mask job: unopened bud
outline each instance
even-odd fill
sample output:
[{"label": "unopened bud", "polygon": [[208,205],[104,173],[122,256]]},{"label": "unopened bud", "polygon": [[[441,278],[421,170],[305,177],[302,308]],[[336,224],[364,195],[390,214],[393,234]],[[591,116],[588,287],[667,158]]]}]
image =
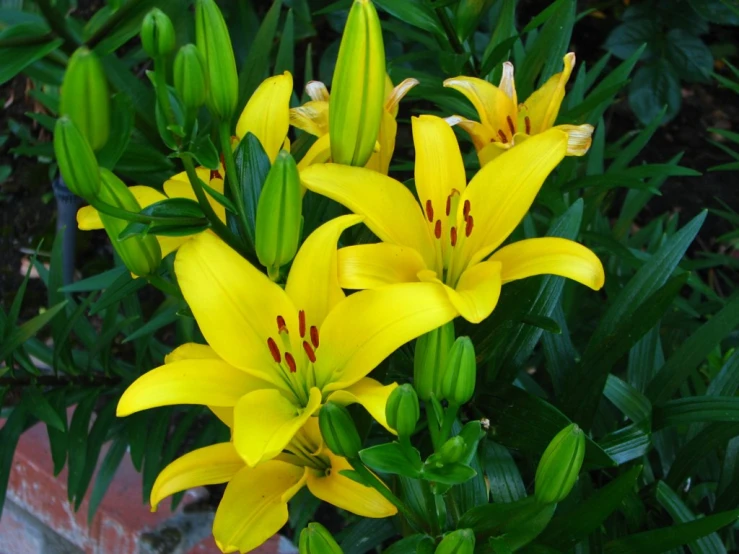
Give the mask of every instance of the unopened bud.
[{"label": "unopened bud", "polygon": [[153,8],[144,18],[141,28],[140,37],[144,51],[152,58],[156,58],[170,55],[174,50],[176,46],[175,31],[172,23],[170,19],[164,12],[157,8]]},{"label": "unopened bud", "polygon": [[461,460],[466,451],[466,443],[462,436],[455,436],[446,441],[439,450],[438,454],[442,463],[447,464],[455,463]]},{"label": "unopened bud", "polygon": [[84,47],[80,47],[74,52],[69,61],[62,85],[61,92],[59,110],[60,115],[69,117],[89,142],[91,147],[95,151],[100,150],[108,140],[110,129],[110,102],[108,84],[101,64],[95,53]]},{"label": "unopened bud", "polygon": [[294,158],[283,149],[278,155],[268,174],[259,198],[256,215],[255,246],[258,259],[266,267],[271,278],[276,279],[279,274],[279,268],[292,260],[297,251],[300,234],[302,205],[299,174]]},{"label": "unopened bud", "polygon": [[446,365],[443,371],[441,388],[442,398],[448,400],[450,404],[460,406],[466,403],[471,399],[474,392],[476,379],[476,364],[474,347],[469,337],[458,337],[454,343],[448,356]]},{"label": "unopened bud", "polygon": [[416,343],[414,358],[414,386],[420,399],[428,401],[432,395],[441,399],[441,379],[448,355],[454,341],[454,324],[450,322],[419,337]]},{"label": "unopened bud", "polygon": [[343,550],[338,545],[333,537],[325,527],[318,523],[312,522],[300,533],[299,548],[299,554],[343,554]]},{"label": "unopened bud", "polygon": [[329,132],[332,158],[335,163],[357,166],[364,166],[372,155],[377,139],[383,112],[385,89],[385,58],[381,27],[375,7],[370,0],[355,0],[349,14],[340,45],[329,101]]},{"label": "unopened bud", "polygon": [[321,409],[319,415],[319,425],[322,437],[330,450],[335,454],[349,459],[356,458],[362,446],[356,427],[351,416],[346,408],[334,402],[328,402]]},{"label": "unopened bud", "polygon": [[457,6],[455,21],[457,34],[461,41],[465,41],[475,30],[488,9],[492,6],[494,0],[460,0]]},{"label": "unopened bud", "polygon": [[90,202],[98,196],[100,189],[100,173],[98,163],[89,142],[69,117],[64,116],[57,120],[54,132],[54,150],[61,175],[70,191]]},{"label": "unopened bud", "polygon": [[585,449],[585,436],[581,429],[573,423],[562,430],[553,438],[543,454],[536,471],[535,480],[535,497],[538,502],[547,504],[559,502],[567,497],[577,480],[584,459]]},{"label": "unopened bud", "polygon": [[400,437],[408,437],[412,435],[415,430],[416,425],[420,415],[420,410],[418,397],[413,387],[409,384],[404,384],[394,389],[388,398],[385,410],[386,418],[389,426],[397,432]]},{"label": "unopened bud", "polygon": [[473,554],[475,546],[475,537],[474,532],[470,529],[460,529],[447,534],[435,550],[435,554]]},{"label": "unopened bud", "polygon": [[195,45],[187,44],[180,48],[174,63],[174,85],[178,95],[184,106],[189,109],[197,109],[207,100],[208,84],[205,63],[202,55]]}]

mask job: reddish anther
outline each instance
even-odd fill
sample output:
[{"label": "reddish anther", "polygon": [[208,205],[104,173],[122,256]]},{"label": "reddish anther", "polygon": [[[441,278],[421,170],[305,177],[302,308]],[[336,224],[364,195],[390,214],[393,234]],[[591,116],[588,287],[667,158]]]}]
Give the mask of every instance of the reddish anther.
[{"label": "reddish anther", "polygon": [[271,354],[273,358],[276,363],[281,363],[281,355],[277,345],[271,337],[267,339],[267,344]]},{"label": "reddish anther", "polygon": [[470,200],[465,200],[463,208],[463,216],[465,220],[467,219],[470,213],[471,207],[471,205]]},{"label": "reddish anther", "polygon": [[426,201],[425,206],[426,214],[429,221],[429,222],[433,221],[434,212],[431,200],[430,199]]},{"label": "reddish anther", "polygon": [[220,156],[220,162],[221,166],[225,168],[225,158],[223,153],[221,153]]},{"label": "reddish anther", "polygon": [[510,115],[506,117],[508,125],[510,129],[512,137],[516,132],[516,129],[511,117],[510,116]]},{"label": "reddish anther", "polygon": [[313,349],[310,344],[306,341],[303,341],[303,347],[311,363],[315,363],[316,359],[315,353]]},{"label": "reddish anther", "polygon": [[526,134],[531,134],[531,124],[530,119],[527,115],[524,119],[525,122]]},{"label": "reddish anther", "polygon": [[295,373],[297,369],[296,363],[291,353],[287,352],[285,354],[285,360],[288,366],[291,373]]},{"label": "reddish anther", "polygon": [[286,325],[285,319],[280,315],[278,315],[276,319],[277,323],[278,331],[280,333],[284,332],[288,332]]},{"label": "reddish anther", "polygon": [[442,228],[441,221],[437,220],[435,224],[434,232],[437,239],[441,238]]},{"label": "reddish anther", "polygon": [[498,135],[503,143],[508,143],[508,140],[505,134],[502,129],[499,129],[498,131]]},{"label": "reddish anther", "polygon": [[455,246],[457,242],[457,231],[456,227],[451,227],[450,233],[451,245]]},{"label": "reddish anther", "polygon": [[468,237],[471,235],[473,228],[474,223],[473,222],[473,217],[470,215],[467,219],[465,229],[465,236]]},{"label": "reddish anther", "polygon": [[446,216],[449,216],[451,211],[451,197],[452,195],[451,194],[447,197],[445,209]]},{"label": "reddish anther", "polygon": [[211,170],[210,175],[210,180],[216,179],[224,179],[218,170]]},{"label": "reddish anther", "polygon": [[315,348],[319,348],[319,335],[318,330],[316,326],[311,326],[310,329],[310,336],[311,342]]},{"label": "reddish anther", "polygon": [[305,314],[304,310],[300,310],[299,313],[299,330],[301,338],[305,338],[306,328],[306,323]]}]

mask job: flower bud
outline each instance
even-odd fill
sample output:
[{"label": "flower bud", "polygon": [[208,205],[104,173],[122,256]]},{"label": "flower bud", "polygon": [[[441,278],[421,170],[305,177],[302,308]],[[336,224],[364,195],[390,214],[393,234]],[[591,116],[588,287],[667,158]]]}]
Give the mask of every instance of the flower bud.
[{"label": "flower bud", "polygon": [[69,117],[64,116],[56,121],[54,133],[54,148],[60,172],[65,183],[72,192],[90,202],[98,196],[100,189],[100,171],[95,155],[88,141]]},{"label": "flower bud", "polygon": [[493,5],[493,0],[460,0],[457,6],[455,17],[455,21],[457,34],[461,41],[465,41],[474,32],[485,13]]},{"label": "flower bud", "polygon": [[438,454],[442,463],[447,464],[455,463],[460,461],[466,452],[466,443],[462,436],[455,436],[446,441],[439,450]]},{"label": "flower bud", "polygon": [[324,441],[330,450],[335,454],[349,459],[356,458],[360,449],[362,448],[361,441],[355,425],[351,416],[346,408],[334,402],[328,402],[321,409],[319,415],[319,427]]},{"label": "flower bud", "polygon": [[[129,225],[128,221],[100,212],[100,218],[113,246],[127,268],[134,274],[138,276],[145,276],[154,272],[158,267],[161,261],[161,249],[155,236],[136,235],[123,240],[119,240],[119,234]],[[136,199],[122,181],[106,168],[100,168],[101,185],[99,199],[106,203],[125,210],[138,213],[142,210]]]},{"label": "flower bud", "polygon": [[170,19],[164,12],[156,7],[147,13],[142,23],[140,35],[141,40],[144,51],[152,58],[156,58],[170,55],[174,50],[176,46],[175,31]]},{"label": "flower bud", "polygon": [[460,529],[447,534],[435,550],[435,554],[473,554],[475,546],[475,535],[471,529]]},{"label": "flower bud", "polygon": [[87,139],[94,151],[100,150],[108,140],[110,129],[110,102],[108,84],[101,64],[95,53],[84,47],[80,47],[74,53],[69,61],[62,85],[60,99],[59,112],[61,116],[67,115]]},{"label": "flower bud", "polygon": [[229,33],[222,15],[214,0],[196,0],[196,44],[204,59],[208,81],[208,93],[207,104],[209,109],[218,119],[228,121],[235,111],[238,100],[238,78],[235,60]]},{"label": "flower bud", "polygon": [[414,358],[414,386],[420,399],[428,401],[432,395],[441,398],[441,381],[442,371],[446,364],[447,357],[454,341],[454,324],[450,322],[419,337],[416,343]]},{"label": "flower bud", "polygon": [[259,198],[256,215],[255,246],[258,259],[268,270],[269,275],[273,280],[277,278],[281,266],[291,261],[296,254],[300,235],[302,204],[299,173],[293,157],[283,149],[278,155],[268,174]]},{"label": "flower bud", "polygon": [[469,337],[458,337],[451,348],[442,376],[441,397],[447,399],[450,404],[460,406],[466,403],[471,399],[474,392],[476,379],[476,364],[474,347]]},{"label": "flower bud", "polygon": [[312,522],[301,532],[299,543],[299,554],[343,554],[342,550],[327,529],[318,523]]},{"label": "flower bud", "polygon": [[394,389],[388,398],[385,410],[386,418],[389,426],[396,431],[400,437],[412,436],[418,420],[420,416],[420,411],[418,397],[414,389],[410,384],[404,384]]},{"label": "flower bud", "polygon": [[180,48],[174,63],[174,85],[178,95],[186,109],[197,109],[207,100],[208,84],[205,64],[202,55],[195,45],[188,44]]},{"label": "flower bud", "polygon": [[568,495],[577,480],[583,462],[585,451],[585,436],[581,429],[573,423],[562,430],[553,438],[543,454],[536,471],[535,480],[535,497],[538,502],[547,504],[560,502]]},{"label": "flower bud", "polygon": [[343,34],[333,77],[329,105],[329,132],[332,158],[335,163],[357,166],[364,166],[372,155],[377,139],[383,112],[385,89],[385,58],[381,27],[375,8],[370,0],[355,0],[350,11]]}]

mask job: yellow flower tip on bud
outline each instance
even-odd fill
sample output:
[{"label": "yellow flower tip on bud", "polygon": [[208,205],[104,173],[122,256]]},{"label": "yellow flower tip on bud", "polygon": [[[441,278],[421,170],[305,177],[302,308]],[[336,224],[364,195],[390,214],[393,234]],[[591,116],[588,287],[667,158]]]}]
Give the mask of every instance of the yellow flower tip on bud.
[{"label": "yellow flower tip on bud", "polygon": [[450,404],[460,406],[466,403],[471,399],[474,392],[476,379],[476,364],[474,347],[469,337],[458,337],[451,349],[442,375],[441,392],[441,397],[447,399]]},{"label": "yellow flower tip on bud", "polygon": [[439,450],[438,454],[442,463],[447,464],[455,463],[461,460],[466,450],[466,443],[462,436],[455,436],[446,441]]},{"label": "yellow flower tip on bud", "polygon": [[454,328],[452,323],[448,323],[418,338],[415,349],[414,358],[414,386],[421,400],[428,401],[432,395],[439,399],[443,398],[441,394],[441,384],[442,372],[445,367],[448,355],[454,341]]},{"label": "yellow flower tip on bud", "polygon": [[350,459],[356,458],[362,447],[361,440],[351,416],[346,408],[334,402],[327,402],[321,409],[319,415],[319,425],[322,437],[326,445],[334,454]]},{"label": "yellow flower tip on bud", "polygon": [[379,133],[385,101],[385,57],[381,26],[375,7],[369,0],[355,0],[350,11],[341,41],[329,99],[329,129],[332,159],[336,163],[363,167],[372,155]]},{"label": "yellow flower tip on bud", "polygon": [[396,387],[388,398],[385,410],[386,418],[389,426],[397,432],[400,437],[408,437],[412,435],[415,430],[416,425],[420,416],[420,410],[418,397],[416,392],[410,384],[406,384]]},{"label": "yellow flower tip on bud", "polygon": [[79,47],[70,58],[62,84],[59,111],[60,115],[69,117],[89,142],[91,147],[95,151],[100,150],[108,140],[110,129],[110,102],[108,84],[101,64],[96,54],[85,47]]},{"label": "yellow flower tip on bud", "polygon": [[435,554],[473,554],[475,546],[475,537],[474,532],[470,529],[460,529],[447,534],[435,550]]},{"label": "yellow flower tip on bud", "polygon": [[328,530],[319,523],[312,522],[301,532],[299,543],[299,554],[343,554],[343,550],[339,546]]},{"label": "yellow flower tip on bud", "polygon": [[210,111],[220,120],[228,121],[236,110],[238,99],[238,78],[235,59],[228,29],[222,14],[214,0],[196,0],[196,44],[204,59],[208,78],[208,93],[207,104]]},{"label": "yellow flower tip on bud", "polygon": [[267,176],[257,204],[255,239],[255,246],[258,259],[267,269],[271,278],[276,279],[279,273],[279,268],[292,260],[297,251],[300,235],[302,212],[302,199],[300,179],[296,163],[288,151],[282,150],[277,156]]},{"label": "yellow flower tip on bud", "polygon": [[551,441],[542,456],[535,475],[535,497],[538,502],[548,504],[560,502],[567,497],[577,480],[585,456],[585,437],[583,432],[574,422],[562,430]]},{"label": "yellow flower tip on bud", "polygon": [[90,202],[97,198],[100,190],[100,170],[94,153],[88,141],[69,117],[63,116],[57,120],[54,132],[54,150],[61,175],[69,189],[75,194]]},{"label": "yellow flower tip on bud", "polygon": [[176,46],[175,31],[172,23],[169,17],[161,10],[157,8],[153,8],[146,15],[142,23],[140,35],[141,40],[144,51],[152,58],[156,58],[169,55],[174,51]]},{"label": "yellow flower tip on bud", "polygon": [[180,48],[174,62],[174,83],[176,92],[186,109],[198,109],[207,99],[208,85],[205,62],[200,52],[194,44],[187,44]]}]

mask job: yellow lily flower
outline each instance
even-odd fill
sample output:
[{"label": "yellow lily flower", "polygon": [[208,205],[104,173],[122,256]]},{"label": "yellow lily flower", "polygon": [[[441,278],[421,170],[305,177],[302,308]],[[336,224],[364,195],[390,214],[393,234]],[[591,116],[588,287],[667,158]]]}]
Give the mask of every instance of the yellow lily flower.
[{"label": "yellow lily flower", "polygon": [[451,320],[456,315],[441,286],[433,283],[409,283],[345,296],[338,283],[336,246],[340,233],[363,218],[349,214],[326,223],[308,237],[295,258],[284,290],[211,233],[202,233],[182,246],[176,255],[175,270],[181,290],[213,352],[203,353],[203,346],[191,345],[192,357],[166,364],[141,376],[122,394],[117,411],[119,417],[152,407],[176,404],[199,404],[219,408],[234,408],[234,447],[250,467],[277,456],[297,432],[329,399],[342,404],[361,403],[380,424],[386,426],[385,401],[397,384],[384,386],[366,375],[401,345]]},{"label": "yellow lily flower", "polygon": [[[480,122],[472,121],[457,115],[447,118],[448,123],[459,125],[471,136],[482,167],[513,146],[521,143],[530,136],[539,134],[553,127],[565,94],[565,88],[575,64],[575,53],[569,53],[564,56],[564,71],[553,76],[540,88],[530,95],[525,102],[518,104],[514,80],[514,67],[509,61],[503,64],[503,73],[499,88],[479,78],[461,76],[445,80],[444,85],[460,92],[472,103],[480,118]],[[554,127],[567,133],[567,155],[583,156],[590,147],[593,128],[590,124],[578,125],[561,125]]]},{"label": "yellow lily flower", "polygon": [[[317,81],[311,81],[306,86],[306,93],[312,99],[299,107],[290,109],[290,123],[295,127],[319,138],[311,147],[298,165],[300,170],[314,163],[321,163],[329,161],[331,156],[329,136],[329,93],[324,83]],[[394,87],[390,78],[386,74],[385,89],[385,103],[377,141],[379,145],[379,149],[373,153],[365,167],[387,175],[394,148],[397,131],[397,124],[396,119],[399,103],[409,90],[419,83],[416,79],[409,78]]]},{"label": "yellow lily flower", "polygon": [[159,474],[153,486],[150,499],[153,510],[166,497],[182,490],[207,485],[228,483],[223,497],[216,511],[213,532],[218,547],[224,552],[248,552],[256,548],[276,533],[288,520],[288,501],[305,485],[316,498],[363,517],[378,518],[390,517],[397,513],[397,509],[375,490],[358,483],[339,473],[352,467],[347,460],[334,454],[323,443],[316,418],[310,418],[280,455],[253,468],[246,464],[231,441],[194,450],[171,463]]},{"label": "yellow lily flower", "polygon": [[338,250],[339,284],[348,289],[382,289],[386,284],[419,281],[441,283],[459,315],[476,324],[490,315],[498,300],[501,284],[539,274],[554,274],[573,279],[596,290],[602,287],[604,280],[603,266],[593,252],[578,243],[560,238],[539,238],[524,240],[499,248],[528,211],[545,179],[565,155],[568,138],[566,133],[555,128],[533,136],[514,149],[484,166],[467,186],[462,157],[453,131],[444,120],[433,116],[412,117],[413,136],[416,153],[415,182],[421,204],[402,183],[373,171],[334,164],[314,165],[301,172],[301,180],[308,189],[331,198],[364,217],[364,223],[384,242],[346,247]]}]

